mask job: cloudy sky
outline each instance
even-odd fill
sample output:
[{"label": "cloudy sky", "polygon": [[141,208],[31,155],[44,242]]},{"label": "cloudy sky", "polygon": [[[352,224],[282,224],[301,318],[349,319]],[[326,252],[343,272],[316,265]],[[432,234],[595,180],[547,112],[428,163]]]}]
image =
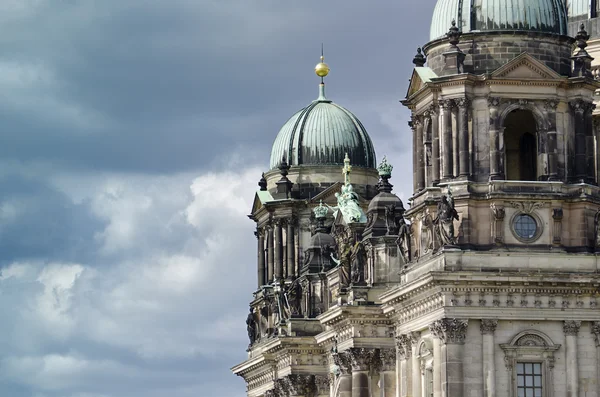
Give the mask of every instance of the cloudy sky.
[{"label": "cloudy sky", "polygon": [[332,71],[327,80],[328,97],[356,113],[372,136],[379,158],[386,153],[394,165],[396,192],[405,200],[411,187],[410,133],[406,124],[408,113],[398,102],[405,95],[416,48],[427,40],[434,0],[411,2],[396,0],[322,0],[1,0],[0,5],[0,316],[0,395],[18,397],[131,397],[244,396],[245,383],[230,373],[230,367],[244,360],[247,341],[244,321],[255,282],[255,241],[252,222],[247,218],[260,173],[267,168],[272,141],[285,120],[316,97],[318,80],[313,72],[323,41]]}]

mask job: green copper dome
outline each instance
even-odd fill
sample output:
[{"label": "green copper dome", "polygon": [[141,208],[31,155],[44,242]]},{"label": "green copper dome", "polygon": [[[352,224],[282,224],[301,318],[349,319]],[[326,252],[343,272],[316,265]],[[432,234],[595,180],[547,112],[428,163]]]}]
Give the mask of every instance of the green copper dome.
[{"label": "green copper dome", "polygon": [[483,31],[531,31],[567,35],[567,17],[565,5],[563,0],[438,0],[433,15],[430,33],[430,39],[435,40],[445,36],[454,18],[460,31],[464,33]]},{"label": "green copper dome", "polygon": [[324,94],[324,85],[320,85],[321,89],[319,98],[292,116],[283,126],[277,136],[273,145],[270,162],[270,169],[277,168],[284,157],[290,166],[307,165],[343,165],[344,157],[347,152],[353,166],[376,168],[375,152],[370,138],[361,122],[349,111],[327,99]]}]

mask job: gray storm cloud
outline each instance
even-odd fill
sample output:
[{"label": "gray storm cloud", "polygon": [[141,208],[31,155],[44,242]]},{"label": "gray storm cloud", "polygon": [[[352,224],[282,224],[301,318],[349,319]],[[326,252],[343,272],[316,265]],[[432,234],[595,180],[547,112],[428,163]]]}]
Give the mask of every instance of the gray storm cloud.
[{"label": "gray storm cloud", "polygon": [[244,394],[244,384],[229,373],[229,367],[243,359],[247,342],[243,323],[254,284],[255,246],[252,223],[247,218],[260,173],[267,168],[272,141],[287,118],[317,97],[318,80],[313,72],[323,42],[332,71],[326,82],[328,97],[355,112],[371,134],[379,159],[385,153],[395,166],[394,189],[406,198],[410,190],[411,136],[406,125],[409,116],[398,102],[405,94],[416,47],[426,42],[433,0],[416,3],[343,1],[316,2],[178,1],[9,1],[0,3],[0,287],[0,311],[5,329],[0,336],[0,391],[16,397],[233,396]]}]

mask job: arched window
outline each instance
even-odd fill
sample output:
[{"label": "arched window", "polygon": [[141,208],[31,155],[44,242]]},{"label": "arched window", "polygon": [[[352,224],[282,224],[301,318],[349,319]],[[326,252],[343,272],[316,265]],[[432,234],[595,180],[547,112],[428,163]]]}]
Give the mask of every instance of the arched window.
[{"label": "arched window", "polygon": [[550,338],[542,332],[535,330],[529,330],[520,333],[514,337],[509,344],[501,344],[500,346],[504,352],[505,356],[505,363],[509,373],[511,385],[508,396],[512,397],[553,397],[553,388],[552,371],[555,359],[554,354],[560,347],[560,345],[554,344]]},{"label": "arched window", "polygon": [[533,181],[537,180],[537,158],[536,125],[535,120],[531,112],[526,110],[515,110],[508,114],[504,123],[505,156],[506,180],[514,180]]}]

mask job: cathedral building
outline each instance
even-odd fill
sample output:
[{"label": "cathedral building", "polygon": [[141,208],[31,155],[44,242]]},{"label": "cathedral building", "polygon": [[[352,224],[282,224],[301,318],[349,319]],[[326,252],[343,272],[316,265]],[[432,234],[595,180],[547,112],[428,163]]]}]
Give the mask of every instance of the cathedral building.
[{"label": "cathedral building", "polygon": [[249,340],[247,360],[232,369],[246,381],[248,397],[287,396],[326,397],[600,397],[600,261],[599,129],[594,102],[600,86],[600,4],[595,0],[438,0],[433,12],[429,42],[416,51],[412,76],[403,104],[411,113],[410,129],[399,128],[399,134],[413,133],[413,194],[405,204],[392,191],[393,166],[384,157],[377,162],[373,142],[355,114],[328,99],[323,80],[330,70],[322,58],[315,71],[321,78],[317,99],[293,115],[282,127],[273,145],[269,170],[261,177],[249,218],[256,223],[257,283],[246,321]]}]

